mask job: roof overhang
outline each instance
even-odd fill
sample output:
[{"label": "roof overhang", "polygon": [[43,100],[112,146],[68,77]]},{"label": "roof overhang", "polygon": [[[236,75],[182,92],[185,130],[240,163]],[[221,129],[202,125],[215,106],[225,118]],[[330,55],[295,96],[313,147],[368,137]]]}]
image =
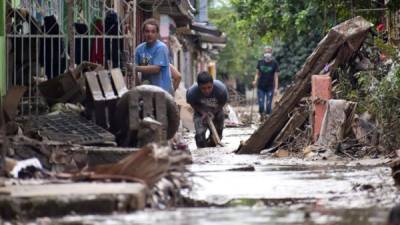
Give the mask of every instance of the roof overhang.
[{"label": "roof overhang", "polygon": [[214,26],[209,24],[204,23],[193,22],[190,26],[191,29],[196,31],[213,35],[217,36],[221,36],[222,34],[222,32],[218,30],[219,29]]},{"label": "roof overhang", "polygon": [[227,38],[224,35],[218,36],[205,33],[197,32],[196,36],[198,36],[200,41],[203,42],[214,44],[225,44],[227,42]]},{"label": "roof overhang", "polygon": [[[156,2],[158,1],[150,0],[144,0],[139,4],[147,6],[146,8],[156,9],[156,10],[160,14],[164,14],[169,16],[175,20],[176,24],[178,27],[185,26],[191,23],[191,22],[194,18],[194,15],[196,11],[195,9],[191,4],[189,0],[178,0],[162,1],[162,4]],[[156,4],[161,4],[159,5],[153,6]]]}]

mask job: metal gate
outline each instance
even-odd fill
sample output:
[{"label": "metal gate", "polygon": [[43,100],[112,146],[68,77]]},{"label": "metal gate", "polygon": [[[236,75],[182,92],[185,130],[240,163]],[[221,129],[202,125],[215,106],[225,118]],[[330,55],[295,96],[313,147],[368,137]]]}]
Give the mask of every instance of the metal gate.
[{"label": "metal gate", "polygon": [[39,114],[42,105],[38,85],[42,81],[54,78],[84,61],[88,61],[100,64],[107,68],[119,67],[126,72],[126,65],[133,60],[135,43],[135,7],[135,1],[125,0],[89,0],[85,1],[75,0],[6,0],[6,20],[7,88],[16,85],[27,86],[28,90],[24,96],[20,109],[21,115]]}]

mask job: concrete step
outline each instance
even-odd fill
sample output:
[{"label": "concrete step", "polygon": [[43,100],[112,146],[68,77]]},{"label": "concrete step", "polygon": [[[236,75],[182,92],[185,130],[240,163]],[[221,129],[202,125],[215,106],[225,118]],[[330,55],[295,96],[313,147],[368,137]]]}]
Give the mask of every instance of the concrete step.
[{"label": "concrete step", "polygon": [[72,214],[109,214],[115,212],[127,212],[144,209],[146,201],[146,195],[147,189],[145,185],[134,183],[69,183],[65,184],[47,184],[35,185],[31,184],[21,185],[9,185],[4,187],[0,187],[0,217],[7,220],[43,217],[57,217]]}]

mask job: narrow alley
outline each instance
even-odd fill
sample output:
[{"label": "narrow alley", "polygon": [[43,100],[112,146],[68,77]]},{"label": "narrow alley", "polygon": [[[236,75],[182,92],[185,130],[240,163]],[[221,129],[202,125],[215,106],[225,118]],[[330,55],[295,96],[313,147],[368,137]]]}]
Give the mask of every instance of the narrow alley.
[{"label": "narrow alley", "polygon": [[0,6],[0,225],[246,225],[317,225],[400,225],[400,0],[355,1],[351,0],[298,1],[278,0],[3,0]]}]

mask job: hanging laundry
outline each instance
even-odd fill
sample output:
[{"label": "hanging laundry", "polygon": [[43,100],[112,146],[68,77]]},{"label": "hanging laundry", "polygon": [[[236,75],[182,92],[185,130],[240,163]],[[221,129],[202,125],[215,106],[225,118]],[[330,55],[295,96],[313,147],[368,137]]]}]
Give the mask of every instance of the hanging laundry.
[{"label": "hanging laundry", "polygon": [[44,21],[43,32],[47,35],[42,39],[40,55],[40,65],[45,68],[45,73],[49,79],[51,79],[63,73],[66,69],[66,54],[64,45],[64,41],[62,37],[60,37],[61,34],[60,29],[55,16],[53,15],[44,17]]},{"label": "hanging laundry", "polygon": [[[90,61],[94,63],[97,63],[103,65],[104,53],[104,49],[103,44],[104,38],[102,37],[97,37],[92,40],[91,47]],[[95,23],[95,35],[98,36],[103,35],[103,25],[101,20],[99,18]]]},{"label": "hanging laundry", "polygon": [[121,61],[121,55],[123,51],[123,40],[117,35],[121,35],[121,31],[120,27],[119,18],[117,14],[114,10],[109,10],[111,11],[107,11],[105,19],[105,34],[111,36],[109,35],[117,36],[115,37],[107,37],[105,41],[105,51],[106,61],[111,60],[113,68],[120,67]]},{"label": "hanging laundry", "polygon": [[76,23],[74,24],[75,30],[75,35],[76,33],[75,40],[75,63],[78,65],[82,63],[84,61],[89,61],[89,50],[90,52],[89,45],[89,41],[88,37],[82,37],[84,34],[84,36],[88,35],[89,30],[87,25],[83,23]]},{"label": "hanging laundry", "polygon": [[10,41],[11,47],[8,53],[8,59],[10,59],[9,68],[9,79],[13,85],[28,85],[32,81],[32,77],[36,75],[37,61],[37,51],[38,41],[37,37],[30,37],[30,34],[40,34],[40,27],[35,19],[29,13],[29,12],[23,9],[15,9],[15,13],[10,14],[14,17],[13,24],[10,28],[12,29],[12,34],[16,34],[17,36],[10,37]]}]

